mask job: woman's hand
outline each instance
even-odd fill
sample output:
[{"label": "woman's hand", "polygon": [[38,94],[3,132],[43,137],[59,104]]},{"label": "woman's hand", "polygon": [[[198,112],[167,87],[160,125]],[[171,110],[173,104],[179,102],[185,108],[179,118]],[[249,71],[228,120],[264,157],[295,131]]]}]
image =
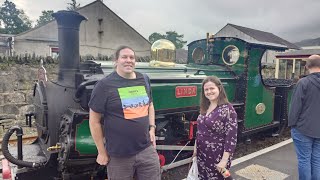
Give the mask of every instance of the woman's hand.
[{"label": "woman's hand", "polygon": [[193,152],[192,158],[197,156],[197,153],[195,149]]},{"label": "woman's hand", "polygon": [[217,170],[221,173],[221,170],[225,168],[226,168],[227,164],[228,161],[223,159],[221,159],[221,160],[216,166]]},{"label": "woman's hand", "polygon": [[192,158],[197,156],[197,149],[196,140],[194,144],[194,149],[193,153]]}]

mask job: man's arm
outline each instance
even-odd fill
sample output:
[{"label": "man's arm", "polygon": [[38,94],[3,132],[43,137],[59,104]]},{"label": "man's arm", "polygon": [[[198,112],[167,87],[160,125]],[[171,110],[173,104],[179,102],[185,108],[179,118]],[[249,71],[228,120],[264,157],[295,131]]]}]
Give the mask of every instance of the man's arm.
[{"label": "man's arm", "polygon": [[98,151],[98,155],[96,161],[97,163],[101,165],[105,165],[108,163],[109,159],[107,152],[104,145],[104,137],[102,129],[102,126],[100,122],[101,118],[101,114],[96,112],[91,109],[90,108],[89,117],[89,124],[92,137],[96,145]]},{"label": "man's arm", "polygon": [[[149,105],[149,124],[151,125],[155,125],[155,110],[153,104],[153,103],[152,101]],[[154,126],[150,126],[149,135],[150,133],[150,139],[153,144],[153,145],[156,149],[156,145],[155,132],[156,130]]]},{"label": "man's arm", "polygon": [[299,117],[300,119],[300,114],[302,110],[304,97],[304,88],[301,79],[301,82],[298,82],[295,89],[294,90],[292,95],[291,104],[288,116],[288,127],[295,126],[298,121]]}]

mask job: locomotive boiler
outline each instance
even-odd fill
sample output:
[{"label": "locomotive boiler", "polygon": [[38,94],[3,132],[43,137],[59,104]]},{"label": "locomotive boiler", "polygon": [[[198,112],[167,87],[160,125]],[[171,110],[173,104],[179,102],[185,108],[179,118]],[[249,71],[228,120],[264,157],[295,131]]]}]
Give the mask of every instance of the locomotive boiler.
[{"label": "locomotive boiler", "polygon": [[[137,63],[136,71],[148,74],[150,78],[153,99],[156,112],[156,134],[159,159],[163,169],[168,169],[187,163],[187,159],[191,156],[192,151],[188,151],[178,154],[179,150],[192,150],[196,131],[196,121],[199,111],[199,104],[202,80],[208,76],[214,75],[220,78],[226,90],[228,97],[238,114],[239,132],[240,137],[245,137],[251,134],[267,130],[280,130],[286,125],[288,105],[293,83],[276,80],[268,81],[263,79],[261,73],[261,58],[266,50],[283,51],[287,48],[280,46],[255,44],[236,38],[210,38],[194,41],[188,45],[188,64],[158,63],[156,67],[146,63]],[[29,121],[34,119],[38,134],[37,140],[31,145],[21,145],[22,128],[17,126],[12,127],[5,135],[2,145],[3,155],[12,164],[11,169],[14,179],[97,179],[102,170],[95,163],[97,150],[89,130],[89,120],[88,103],[95,83],[114,70],[111,62],[86,61],[80,64],[79,51],[79,28],[81,21],[87,19],[77,12],[59,11],[53,15],[58,23],[59,46],[60,54],[58,81],[47,81],[42,76],[36,84],[33,93],[34,98],[35,112],[27,114]],[[15,156],[8,148],[8,140],[15,131],[20,141],[18,145],[18,152]],[[154,51],[160,54],[168,55],[167,60],[171,57],[170,53],[164,53],[155,47]],[[25,154],[26,151],[31,151],[31,155]]]}]

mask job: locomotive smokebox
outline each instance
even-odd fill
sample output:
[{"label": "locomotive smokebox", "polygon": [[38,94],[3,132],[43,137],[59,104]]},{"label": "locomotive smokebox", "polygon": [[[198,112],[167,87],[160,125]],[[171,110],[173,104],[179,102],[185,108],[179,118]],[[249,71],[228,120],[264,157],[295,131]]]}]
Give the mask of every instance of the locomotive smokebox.
[{"label": "locomotive smokebox", "polygon": [[[79,71],[80,60],[79,49],[79,31],[80,23],[87,18],[74,11],[59,11],[52,16],[57,20],[58,29],[59,51],[60,51],[59,58],[59,70],[57,83],[49,81],[45,83],[41,81],[37,84],[34,94],[34,103],[36,107],[35,119],[39,136],[43,142],[44,147],[41,149],[46,149],[49,147],[54,146],[59,142],[60,132],[60,127],[63,114],[68,111],[69,108],[80,109],[79,103],[75,102],[73,99],[76,89],[75,85],[76,83],[76,75]],[[46,154],[48,157],[52,155],[48,153]]]},{"label": "locomotive smokebox", "polygon": [[58,29],[59,51],[59,65],[58,84],[62,86],[69,87],[75,87],[75,73],[79,72],[79,65],[80,61],[79,50],[79,30],[80,24],[83,20],[87,20],[85,17],[74,11],[59,11],[52,16],[56,19],[58,25]]}]

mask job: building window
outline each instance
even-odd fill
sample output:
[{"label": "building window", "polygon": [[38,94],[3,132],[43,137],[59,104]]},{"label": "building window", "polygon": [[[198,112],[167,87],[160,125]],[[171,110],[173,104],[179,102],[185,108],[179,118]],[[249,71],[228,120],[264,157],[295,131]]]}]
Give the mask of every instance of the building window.
[{"label": "building window", "polygon": [[59,48],[57,47],[50,47],[50,56],[53,58],[57,58],[59,55]]}]

